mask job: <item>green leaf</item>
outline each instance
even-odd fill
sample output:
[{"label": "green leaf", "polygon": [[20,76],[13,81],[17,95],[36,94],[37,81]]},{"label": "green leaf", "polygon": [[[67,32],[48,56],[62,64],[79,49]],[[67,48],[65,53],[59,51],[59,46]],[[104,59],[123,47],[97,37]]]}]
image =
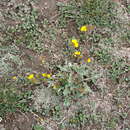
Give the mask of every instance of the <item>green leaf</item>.
[{"label": "green leaf", "polygon": [[43,127],[39,125],[35,125],[33,128],[33,130],[44,130],[44,128]]},{"label": "green leaf", "polygon": [[64,96],[68,96],[66,95],[70,94],[70,90],[68,88],[64,88],[66,89],[63,91]]},{"label": "green leaf", "polygon": [[71,105],[70,104],[70,100],[69,99],[65,99],[64,101],[64,105],[67,106]]}]

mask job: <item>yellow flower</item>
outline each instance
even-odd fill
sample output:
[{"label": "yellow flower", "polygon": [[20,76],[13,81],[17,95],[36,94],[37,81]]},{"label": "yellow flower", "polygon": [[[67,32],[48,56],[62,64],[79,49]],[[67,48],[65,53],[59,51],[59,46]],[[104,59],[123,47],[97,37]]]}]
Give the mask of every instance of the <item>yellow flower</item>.
[{"label": "yellow flower", "polygon": [[90,57],[89,59],[88,57],[87,62],[90,63],[91,61]]},{"label": "yellow flower", "polygon": [[46,73],[42,73],[42,76],[45,77],[48,75]]},{"label": "yellow flower", "polygon": [[81,52],[79,51],[75,51],[74,54],[74,56],[80,56]]},{"label": "yellow flower", "polygon": [[12,79],[15,80],[18,78],[15,76],[13,76]]},{"label": "yellow flower", "polygon": [[46,78],[50,78],[51,76],[51,74],[43,73],[42,72],[42,76]]},{"label": "yellow flower", "polygon": [[84,32],[88,31],[88,27],[85,25],[81,27],[80,30],[82,32]]},{"label": "yellow flower", "polygon": [[51,78],[51,75],[49,74],[47,74],[47,78]]},{"label": "yellow flower", "polygon": [[30,79],[34,79],[34,74],[31,74],[27,76],[27,79],[32,80]]},{"label": "yellow flower", "polygon": [[76,39],[72,39],[71,41],[74,47],[77,48],[79,47],[79,44],[77,40]]},{"label": "yellow flower", "polygon": [[95,26],[91,25],[85,25],[81,27],[80,30],[82,32],[84,32],[94,30]]}]

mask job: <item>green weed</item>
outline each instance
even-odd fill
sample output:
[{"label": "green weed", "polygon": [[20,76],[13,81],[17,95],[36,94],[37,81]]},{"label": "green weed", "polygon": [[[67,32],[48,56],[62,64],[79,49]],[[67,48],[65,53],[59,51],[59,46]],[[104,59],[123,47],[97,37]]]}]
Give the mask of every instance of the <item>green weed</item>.
[{"label": "green weed", "polygon": [[[111,27],[115,24],[113,23],[115,15],[114,8],[115,4],[110,0],[82,0],[82,2],[81,3],[73,1],[70,3],[65,5],[63,4],[59,4],[59,9],[61,13],[60,19],[60,23],[62,23],[62,25],[65,25],[65,22],[72,20],[76,21],[76,22],[79,28],[82,25],[90,24],[98,26],[108,27],[112,28]],[[61,22],[63,21],[64,23]]]},{"label": "green weed", "polygon": [[61,110],[61,106],[60,105],[52,106],[49,105],[48,107],[42,109],[42,112],[41,112],[43,116],[48,117],[49,116],[55,120],[60,120],[62,115]]},{"label": "green weed", "polygon": [[[30,10],[30,9],[23,11],[26,5],[18,5],[16,13],[11,10],[8,16],[14,19],[18,19],[20,23],[14,26],[1,26],[0,24],[2,38],[0,40],[0,108],[0,116],[4,116],[7,112],[16,112],[18,109],[25,112],[32,110],[32,109],[40,114],[48,120],[50,118],[58,124],[63,125],[65,129],[80,129],[84,128],[103,129],[115,129],[120,128],[120,124],[123,122],[124,129],[129,129],[128,118],[129,114],[127,110],[129,107],[128,101],[129,101],[130,92],[128,89],[130,83],[130,79],[129,75],[130,67],[125,59],[120,59],[112,54],[111,47],[121,46],[121,39],[124,42],[129,43],[130,39],[126,24],[127,23],[120,25],[121,21],[116,17],[116,5],[110,0],[74,0],[67,4],[59,3],[57,4],[59,8],[60,14],[59,16],[58,14],[59,22],[58,28],[47,20],[41,20],[38,13],[34,9]],[[45,48],[44,43],[46,43],[49,52],[56,57],[56,56],[51,53],[55,51],[55,47],[51,46],[53,43],[58,42],[57,46],[64,43],[61,39],[57,42],[57,33],[61,35],[62,39],[68,42],[65,53],[68,59],[63,59],[64,63],[60,65],[56,64],[56,69],[47,63],[47,67],[41,66],[46,70],[51,72],[49,73],[39,73],[31,71],[31,68],[21,68],[23,64],[20,58],[21,52],[17,46],[23,45],[27,48],[42,54]],[[70,38],[67,34],[66,30],[57,30],[67,26],[66,25],[70,22],[74,22],[77,32],[76,31],[77,36],[73,36]],[[34,102],[34,109],[29,106],[32,97],[32,90],[27,91],[29,88],[38,90],[37,91],[33,98]],[[43,130],[44,128],[39,125],[33,126],[33,130]],[[72,110],[73,116],[62,117],[65,113],[63,112],[71,112]],[[83,105],[83,109],[73,110],[73,105],[76,109],[78,104]],[[86,31],[81,31],[81,26],[86,25]],[[31,54],[29,58],[31,62],[33,58]],[[13,72],[13,76],[6,76]],[[24,86],[27,92],[23,92]],[[94,29],[90,30],[90,25]],[[112,83],[110,87],[109,81]],[[58,33],[63,31],[63,34]],[[72,37],[74,42],[72,44]]]},{"label": "green weed", "polygon": [[37,12],[33,11],[29,14],[31,15],[28,14],[23,16],[22,19],[20,16],[21,24],[16,25],[15,27],[11,26],[8,27],[6,31],[8,35],[7,34],[8,40],[7,38],[8,42],[10,40],[17,45],[19,44],[23,44],[25,46],[26,44],[26,47],[37,51],[41,51],[43,49],[41,45],[40,37],[42,36],[41,32],[39,30],[39,26],[37,22],[38,16]]},{"label": "green weed", "polygon": [[42,126],[38,125],[34,125],[36,126],[33,126],[33,130],[45,130]]},{"label": "green weed", "polygon": [[16,70],[16,65],[18,70],[22,65],[23,63],[21,60],[19,56],[20,53],[18,48],[14,45],[5,46],[3,45],[0,49],[0,70],[2,74],[3,75],[9,73],[13,71],[15,73],[14,67]]},{"label": "green weed", "polygon": [[126,64],[123,60],[118,59],[118,60],[113,62],[110,69],[109,70],[109,75],[112,80],[114,80],[118,82],[123,81],[121,79],[121,75],[122,75],[126,73],[130,70],[130,66]]},{"label": "green weed", "polygon": [[74,116],[69,119],[69,124],[71,127],[78,128],[76,127],[80,128],[85,125],[85,124],[87,120],[86,115],[83,110],[78,110],[80,111],[76,111]]},{"label": "green weed", "polygon": [[[95,70],[90,67],[90,66],[83,64],[85,65],[82,65],[74,64],[70,65],[67,64],[63,66],[59,66],[60,71],[58,72],[54,81],[50,81],[50,85],[49,86],[53,88],[57,95],[63,99],[64,100],[64,104],[65,106],[69,106],[73,100],[84,97],[86,95],[92,92],[93,87],[92,87],[96,82],[97,79],[100,78],[101,74],[95,68]],[[90,82],[91,80],[91,84]]]},{"label": "green weed", "polygon": [[96,51],[96,49],[94,53],[95,54],[93,54],[95,58],[99,63],[106,64],[110,63],[112,61],[112,57],[108,49],[100,49]]},{"label": "green weed", "polygon": [[6,113],[10,112],[14,112],[18,110],[18,109],[23,111],[25,112],[29,110],[28,101],[30,100],[28,100],[31,95],[31,93],[29,92],[19,93],[17,89],[18,88],[14,88],[17,87],[12,85],[14,84],[7,82],[9,83],[2,83],[1,81],[0,88],[1,88],[0,91],[0,116],[4,116]]},{"label": "green weed", "polygon": [[124,33],[122,37],[121,37],[123,41],[127,42],[125,43],[130,43],[130,31],[128,29],[125,34]]}]

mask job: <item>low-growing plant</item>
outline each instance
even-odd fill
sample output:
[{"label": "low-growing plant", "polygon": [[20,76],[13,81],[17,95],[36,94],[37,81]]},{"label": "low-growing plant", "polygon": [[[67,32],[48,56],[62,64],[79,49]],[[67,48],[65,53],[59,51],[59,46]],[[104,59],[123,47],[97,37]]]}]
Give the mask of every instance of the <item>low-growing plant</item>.
[{"label": "low-growing plant", "polygon": [[112,63],[111,68],[109,70],[109,77],[113,80],[118,82],[118,83],[123,80],[121,80],[121,75],[126,73],[130,70],[130,66],[125,63],[126,62],[121,59],[117,59],[116,61]]},{"label": "low-growing plant", "polygon": [[[66,4],[58,4],[60,12],[61,12],[60,20],[60,24],[61,22],[64,26],[66,21],[72,20],[76,21],[77,25],[80,27],[82,25],[90,24],[98,26],[112,27],[115,24],[113,23],[115,16],[114,8],[115,4],[110,0],[87,0],[75,1],[74,0],[70,2],[72,3]],[[63,22],[65,23],[62,23]]]},{"label": "low-growing plant", "polygon": [[18,48],[16,47],[18,46],[12,45],[5,46],[3,45],[0,49],[0,70],[2,74],[3,75],[9,73],[13,71],[15,74],[16,67],[16,65],[18,70],[22,65],[23,63],[21,60],[19,56],[20,53]]},{"label": "low-growing plant", "polygon": [[[102,74],[95,69],[95,70],[90,67],[90,65],[86,64],[83,65],[73,64],[69,63],[63,66],[59,66],[59,70],[60,70],[56,75],[56,77],[51,81],[50,82],[49,86],[53,88],[53,89],[60,98],[61,96],[64,102],[64,105],[69,106],[73,100],[80,98],[81,98],[89,93],[90,93],[94,90],[91,89],[93,89],[91,85],[93,85],[97,82],[96,81]],[[91,80],[91,84],[90,83]]]},{"label": "low-growing plant", "polygon": [[33,10],[30,14],[26,14],[23,16],[19,18],[21,22],[22,23],[15,25],[17,26],[8,26],[8,27],[6,31],[7,37],[8,37],[7,41],[11,40],[13,43],[18,44],[16,45],[22,44],[28,48],[38,51],[38,50],[40,51],[44,48],[41,48],[41,42],[39,37],[41,37],[41,32],[39,32],[39,26],[37,22],[38,16],[37,12]]},{"label": "low-growing plant", "polygon": [[85,124],[87,120],[87,117],[85,113],[84,114],[84,110],[80,110],[76,111],[74,116],[69,119],[69,124],[71,127],[78,128],[76,127],[81,128],[85,125]]},{"label": "low-growing plant", "polygon": [[15,85],[8,81],[9,82],[5,83],[2,81],[0,85],[0,116],[4,116],[6,113],[10,112],[14,112],[18,110],[18,109],[25,112],[29,110],[29,98],[31,95],[31,93],[29,91],[25,92],[20,92],[19,94],[19,92]]},{"label": "low-growing plant", "polygon": [[34,127],[33,125],[33,130],[46,130],[42,127],[44,126],[39,125],[35,125]]},{"label": "low-growing plant", "polygon": [[96,51],[96,49],[94,53],[95,54],[93,54],[95,58],[98,62],[102,64],[106,64],[111,63],[112,59],[112,57],[109,51],[109,49],[100,49]]}]

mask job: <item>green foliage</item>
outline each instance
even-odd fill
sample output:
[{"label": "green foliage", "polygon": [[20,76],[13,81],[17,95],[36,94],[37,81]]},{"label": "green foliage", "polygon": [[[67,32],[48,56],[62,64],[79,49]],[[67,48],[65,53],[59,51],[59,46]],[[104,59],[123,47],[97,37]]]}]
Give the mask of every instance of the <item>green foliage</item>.
[{"label": "green foliage", "polygon": [[33,126],[33,130],[45,130],[42,126],[38,125],[34,125],[36,126]]},{"label": "green foliage", "polygon": [[[79,30],[82,25],[88,25],[87,27],[93,25],[94,29],[86,32],[73,32],[78,35],[70,37],[69,33],[65,27],[63,30],[59,27],[59,24],[57,29],[57,19],[55,23],[51,23],[47,20],[42,18],[33,8],[33,0],[30,0],[23,4],[17,6],[18,12],[9,9],[11,15],[5,14],[5,15],[11,16],[15,20],[19,22],[19,23],[13,26],[10,25],[0,26],[1,30],[0,35],[0,76],[2,73],[2,78],[0,77],[0,115],[4,120],[3,116],[9,112],[14,112],[18,109],[24,112],[33,110],[44,117],[46,117],[48,125],[52,125],[48,121],[54,120],[58,126],[67,124],[66,129],[80,129],[84,128],[103,129],[116,129],[116,127],[120,128],[120,123],[126,130],[129,123],[129,119],[127,119],[129,115],[129,104],[130,91],[128,90],[130,83],[130,77],[129,75],[130,67],[126,60],[118,59],[118,55],[115,57],[112,51],[112,47],[116,48],[121,47],[120,43],[124,43],[128,44],[130,40],[130,33],[126,22],[125,25],[119,17],[119,21],[116,15],[116,7],[112,0],[73,0],[66,4],[58,3],[60,15],[58,15],[60,26],[61,24],[64,28],[69,22],[76,23],[75,30]],[[35,67],[35,60],[33,63],[33,55],[30,54],[28,58],[31,63],[26,66],[31,66],[29,69],[22,67],[23,63],[21,59],[25,57],[21,54],[26,53],[18,48],[23,44],[26,49],[27,48],[42,54],[37,56],[40,63],[43,59],[43,64],[38,63]],[[63,41],[68,41],[67,48],[65,53],[68,59],[63,59],[62,65],[53,64],[57,68],[55,69],[52,64],[50,65],[47,58],[59,60],[58,53],[55,54],[55,48],[61,47],[60,50],[59,55],[62,53]],[[74,38],[79,40],[79,48],[75,48],[69,44],[70,42],[69,37],[70,39]],[[42,69],[52,74],[50,78],[46,78],[39,73]],[[44,130],[43,126],[36,124],[38,125],[33,126],[33,130]],[[73,57],[73,51],[80,51],[82,57]],[[27,79],[28,71],[35,75],[31,81]],[[33,98],[34,104],[34,109],[30,108],[28,104],[32,104],[30,97]],[[11,76],[8,78],[5,73],[17,74],[15,78]],[[89,64],[85,60],[89,57],[93,59]],[[83,109],[79,109],[78,105],[83,105]],[[35,96],[32,96],[32,90],[27,91],[32,88]],[[42,53],[46,47],[48,52]],[[72,113],[72,117],[65,112]],[[130,12],[128,6],[127,12]],[[44,64],[44,58],[47,63]],[[47,46],[43,46],[45,42]],[[25,59],[25,67],[26,65],[26,57]],[[6,77],[5,81],[1,81]],[[24,89],[27,89],[26,93]],[[35,88],[37,92],[35,94]],[[120,22],[122,25],[119,26]]]},{"label": "green foliage", "polygon": [[127,43],[130,43],[130,30],[127,30],[125,34],[123,34],[122,39],[124,41]]},{"label": "green foliage", "polygon": [[111,62],[112,58],[111,54],[110,54],[108,49],[100,49],[96,51],[96,49],[94,53],[95,54],[93,54],[95,58],[98,62],[103,64],[107,64]]},{"label": "green foliage", "polygon": [[130,5],[128,5],[128,9],[127,10],[130,15]]},{"label": "green foliage", "polygon": [[41,115],[48,117],[49,116],[53,118],[55,120],[60,120],[62,114],[61,111],[61,106],[57,104],[58,105],[52,106],[50,106],[50,105],[45,108],[43,108],[41,113],[43,114]]},{"label": "green foliage", "polygon": [[[55,81],[57,82],[52,81],[52,83],[49,83],[53,86],[55,86],[55,90],[56,94],[64,100],[64,104],[65,106],[69,106],[73,100],[84,97],[86,95],[92,92],[91,87],[91,86],[95,84],[97,79],[101,77],[102,74],[96,70],[97,69],[92,68],[86,64],[83,65],[73,64],[69,63],[63,66],[59,66],[59,70],[60,69],[56,76]],[[91,80],[91,84],[90,82]]]},{"label": "green foliage", "polygon": [[15,65],[16,67],[17,65],[17,69],[21,67],[22,65],[22,61],[20,59],[19,55],[20,53],[18,48],[14,45],[7,45],[9,46],[4,46],[0,47],[0,70],[3,76],[5,73],[8,73],[12,71],[14,72],[14,66],[15,68],[16,69]]},{"label": "green foliage", "polygon": [[86,115],[83,110],[78,110],[75,114],[74,116],[69,119],[69,125],[72,127],[76,128],[79,127],[77,128],[81,127],[80,128],[85,125],[85,124],[87,120]]},{"label": "green foliage", "polygon": [[0,116],[4,116],[6,113],[10,112],[14,112],[18,109],[19,109],[23,111],[24,111],[24,112],[29,110],[28,104],[28,100],[31,94],[30,92],[18,93],[17,89],[10,83],[2,83],[1,81],[0,88]]},{"label": "green foliage", "polygon": [[111,79],[117,81],[117,82],[121,81],[121,75],[126,73],[130,70],[130,66],[127,65],[123,60],[119,59],[118,60],[113,62],[111,66],[111,69],[109,71],[109,75]]},{"label": "green foliage", "polygon": [[[73,20],[75,20],[78,26],[89,24],[95,25],[98,26],[108,27],[112,27],[115,23],[113,23],[115,15],[114,8],[115,4],[110,0],[82,0],[82,2],[81,3],[73,1],[70,3],[65,5],[63,4],[59,4],[60,9],[61,13],[60,19],[61,19],[60,21],[62,24],[63,25],[68,21],[72,19]],[[61,22],[63,21],[64,23]]]},{"label": "green foliage", "polygon": [[16,25],[15,27],[11,26],[8,27],[6,31],[8,35],[6,36],[8,37],[7,41],[12,41],[17,44],[23,44],[27,46],[27,48],[33,49],[34,50],[39,51],[43,50],[42,46],[41,45],[41,41],[40,39],[42,34],[41,33],[39,30],[39,24],[37,22],[38,16],[37,12],[33,10],[30,14],[27,14],[21,17],[20,16],[21,24]]}]

